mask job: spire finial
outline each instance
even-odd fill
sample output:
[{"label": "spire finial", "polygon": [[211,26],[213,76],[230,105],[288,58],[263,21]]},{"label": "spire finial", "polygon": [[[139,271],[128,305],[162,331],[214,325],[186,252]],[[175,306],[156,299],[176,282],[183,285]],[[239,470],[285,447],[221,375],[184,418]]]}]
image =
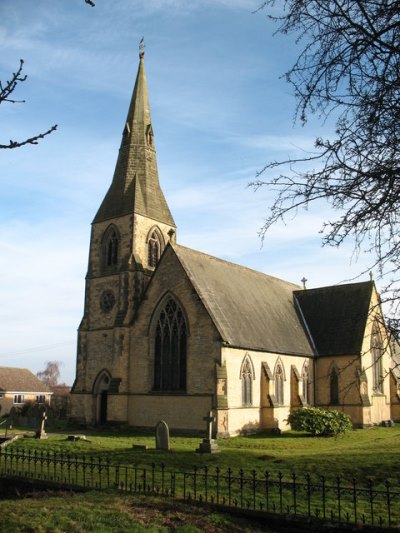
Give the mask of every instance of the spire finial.
[{"label": "spire finial", "polygon": [[372,271],[369,272],[370,280],[372,283],[374,280],[374,276]]},{"label": "spire finial", "polygon": [[302,280],[301,281],[303,285],[303,289],[306,290],[306,283],[308,280],[303,276]]},{"label": "spire finial", "polygon": [[145,51],[144,37],[142,37],[140,41],[139,48],[139,58],[142,59],[144,57]]}]

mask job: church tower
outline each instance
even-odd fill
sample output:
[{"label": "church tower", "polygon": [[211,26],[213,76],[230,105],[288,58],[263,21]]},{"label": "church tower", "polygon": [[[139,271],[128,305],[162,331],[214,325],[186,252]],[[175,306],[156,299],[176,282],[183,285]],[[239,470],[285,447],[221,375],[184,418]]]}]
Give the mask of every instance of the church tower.
[{"label": "church tower", "polygon": [[144,46],[141,42],[139,67],[126,121],[124,125],[119,153],[112,182],[95,216],[92,225],[88,270],[86,278],[84,313],[78,332],[77,366],[76,377],[72,391],[72,417],[94,424],[110,421],[125,422],[127,417],[127,406],[129,355],[129,327],[134,319],[145,289],[168,241],[175,241],[175,224],[159,183],[153,129],[150,110],[144,62]]}]

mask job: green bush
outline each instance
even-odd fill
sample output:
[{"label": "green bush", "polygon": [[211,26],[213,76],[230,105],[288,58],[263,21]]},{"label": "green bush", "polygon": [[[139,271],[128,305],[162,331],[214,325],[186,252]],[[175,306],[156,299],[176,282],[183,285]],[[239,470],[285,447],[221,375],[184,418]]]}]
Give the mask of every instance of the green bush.
[{"label": "green bush", "polygon": [[337,436],[346,432],[352,429],[352,425],[350,417],[348,415],[336,410],[329,410],[311,407],[305,407],[291,412],[287,420],[293,430],[309,432],[314,436]]}]

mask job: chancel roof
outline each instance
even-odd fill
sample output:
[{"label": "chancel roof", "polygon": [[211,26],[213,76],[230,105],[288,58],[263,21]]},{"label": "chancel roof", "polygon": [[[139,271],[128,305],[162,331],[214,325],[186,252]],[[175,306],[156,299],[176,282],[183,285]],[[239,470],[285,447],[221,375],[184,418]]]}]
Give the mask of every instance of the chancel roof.
[{"label": "chancel roof", "polygon": [[313,351],[295,305],[293,293],[299,286],[282,280],[199,252],[179,245],[172,245],[179,260],[206,308],[219,332],[223,341],[232,346],[285,354],[313,355]]},{"label": "chancel roof", "polygon": [[361,352],[370,305],[373,282],[363,282],[296,291],[294,295],[298,301],[306,324],[310,332],[318,355],[322,356],[326,355],[357,354]]},{"label": "chancel roof", "polygon": [[46,384],[39,380],[30,370],[23,368],[0,367],[0,391],[4,392],[8,391],[13,392],[38,392],[49,393],[50,391]]}]

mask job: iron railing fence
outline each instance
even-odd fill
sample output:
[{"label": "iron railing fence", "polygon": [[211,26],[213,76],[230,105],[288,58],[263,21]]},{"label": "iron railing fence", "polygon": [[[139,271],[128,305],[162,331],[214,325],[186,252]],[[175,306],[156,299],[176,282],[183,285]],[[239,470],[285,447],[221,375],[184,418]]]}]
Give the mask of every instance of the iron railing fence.
[{"label": "iron railing fence", "polygon": [[250,471],[204,467],[194,467],[189,471],[178,471],[163,464],[146,466],[138,465],[115,465],[107,458],[52,452],[0,448],[0,475],[56,483],[66,486],[97,489],[114,488],[131,493],[162,495],[185,500],[205,502],[246,509],[297,517],[315,518],[341,523],[368,525],[379,527],[395,527],[400,525],[400,486],[388,481],[369,481],[363,482],[353,479],[348,483],[340,475],[331,479],[324,476],[303,475]]}]

